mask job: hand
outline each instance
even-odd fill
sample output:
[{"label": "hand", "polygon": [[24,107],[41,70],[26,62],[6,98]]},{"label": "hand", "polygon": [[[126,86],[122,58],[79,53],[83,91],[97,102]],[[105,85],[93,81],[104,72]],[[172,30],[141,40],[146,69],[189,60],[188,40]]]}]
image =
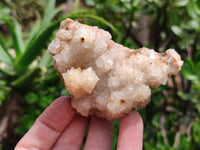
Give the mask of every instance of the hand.
[{"label": "hand", "polygon": [[[15,148],[15,150],[48,150],[53,149],[64,150],[79,150],[82,145],[87,127],[88,122],[88,118],[78,115],[72,108],[70,102],[70,97],[64,97],[64,96],[57,99],[40,115],[31,128],[24,136],[19,142]],[[118,141],[117,150],[142,150],[143,126],[141,117],[138,112],[134,110],[128,115],[120,120],[120,127]],[[85,143],[84,150],[112,150],[112,122],[103,119],[92,117],[90,122],[90,126],[86,141]]]}]

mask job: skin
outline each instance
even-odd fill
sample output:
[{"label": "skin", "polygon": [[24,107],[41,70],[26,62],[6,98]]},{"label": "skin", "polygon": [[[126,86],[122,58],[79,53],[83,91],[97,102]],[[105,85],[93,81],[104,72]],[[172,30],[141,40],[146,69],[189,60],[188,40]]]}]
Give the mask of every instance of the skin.
[{"label": "skin", "polygon": [[[84,139],[87,126],[89,122],[89,118],[83,117],[76,113],[71,106],[70,102],[72,98],[63,96],[55,100],[37,119],[33,125],[30,129],[18,143],[15,148],[15,150],[62,150],[66,149],[71,150],[79,150],[81,147]],[[133,110],[131,113],[124,117],[120,121],[120,128],[119,132],[117,150],[142,150],[143,127],[143,123],[141,117],[137,111]],[[90,126],[84,148],[84,150],[112,150],[112,131],[113,129],[112,122],[92,116],[90,122]]]}]

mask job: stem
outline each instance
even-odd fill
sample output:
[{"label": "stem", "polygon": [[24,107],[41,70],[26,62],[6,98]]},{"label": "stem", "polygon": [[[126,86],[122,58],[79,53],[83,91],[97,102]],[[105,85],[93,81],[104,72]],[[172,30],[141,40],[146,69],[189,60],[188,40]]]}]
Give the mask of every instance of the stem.
[{"label": "stem", "polygon": [[3,102],[0,108],[0,128],[2,129],[0,135],[0,139],[2,139],[3,146],[3,150],[4,148],[9,149],[14,149],[14,148],[20,137],[16,134],[16,129],[20,124],[20,119],[23,114],[23,111],[21,107],[21,102],[22,96],[18,93],[13,91],[12,90],[11,95],[13,95]]},{"label": "stem", "polygon": [[164,143],[165,145],[169,145],[168,139],[167,136],[167,131],[166,131],[164,123],[165,123],[166,117],[164,113],[163,113],[160,119],[160,124],[161,132],[163,137]]},{"label": "stem", "polygon": [[177,84],[175,80],[175,78],[176,77],[172,76],[173,86],[174,84],[173,88],[176,93],[178,90]]},{"label": "stem", "polygon": [[[123,45],[124,43],[128,36],[129,37],[134,41],[134,43],[138,45],[138,47],[143,47],[143,44],[136,38],[132,32],[132,21],[134,20],[133,13],[134,15],[134,10],[132,6],[131,9],[131,10],[129,14],[130,14],[129,17],[129,23],[127,28],[125,25],[125,31],[126,33],[121,42]],[[133,0],[131,0],[130,3],[131,6],[133,2]]]}]

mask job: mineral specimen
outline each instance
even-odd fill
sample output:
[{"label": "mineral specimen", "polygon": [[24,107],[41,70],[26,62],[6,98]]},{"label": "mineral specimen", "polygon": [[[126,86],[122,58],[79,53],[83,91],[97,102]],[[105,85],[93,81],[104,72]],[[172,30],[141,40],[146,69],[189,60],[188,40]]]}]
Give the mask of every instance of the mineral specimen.
[{"label": "mineral specimen", "polygon": [[62,21],[59,29],[55,37],[48,47],[48,52],[52,54],[55,61],[55,66],[63,79],[66,88],[72,96],[72,107],[83,116],[88,116],[93,114],[106,119],[111,120],[122,117],[136,107],[136,109],[145,107],[150,100],[151,91],[150,87],[157,87],[162,84],[165,85],[169,75],[176,75],[181,68],[183,62],[175,50],[171,49],[168,50],[164,53],[158,53],[151,49],[143,48],[135,50],[124,47],[122,45],[118,44],[111,40],[111,36],[108,32],[98,28],[82,24],[67,18],[66,20]]}]

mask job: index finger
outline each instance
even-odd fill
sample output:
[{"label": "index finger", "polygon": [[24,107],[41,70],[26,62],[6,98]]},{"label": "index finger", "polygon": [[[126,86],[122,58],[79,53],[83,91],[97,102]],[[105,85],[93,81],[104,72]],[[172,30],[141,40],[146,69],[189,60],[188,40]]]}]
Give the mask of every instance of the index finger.
[{"label": "index finger", "polygon": [[75,113],[76,112],[72,109],[70,101],[70,97],[64,97],[64,96],[55,100],[38,118],[31,128],[19,142],[15,148],[15,150],[24,149],[41,149],[46,150],[51,148],[57,139],[68,124],[69,124],[73,117]]},{"label": "index finger", "polygon": [[129,114],[121,119],[120,123],[120,127],[118,141],[117,150],[142,150],[143,140],[143,124],[142,119],[139,113],[135,110]]}]

